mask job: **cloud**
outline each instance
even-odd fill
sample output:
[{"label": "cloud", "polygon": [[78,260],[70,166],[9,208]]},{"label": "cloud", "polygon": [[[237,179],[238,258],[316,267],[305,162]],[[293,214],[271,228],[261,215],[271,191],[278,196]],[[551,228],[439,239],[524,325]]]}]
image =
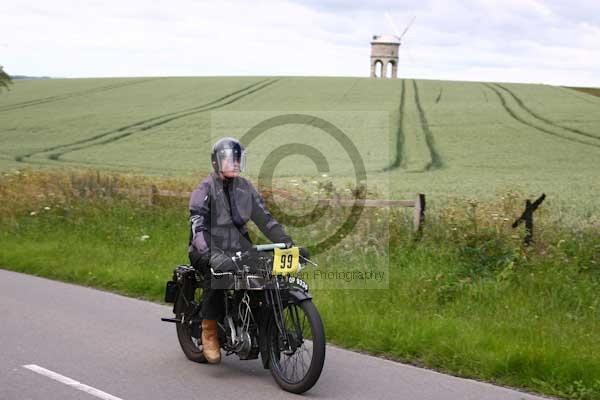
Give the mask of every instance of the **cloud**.
[{"label": "cloud", "polygon": [[13,74],[72,76],[277,75],[318,75],[369,76],[369,40],[373,34],[390,33],[394,30],[383,15],[388,10],[398,30],[402,30],[414,15],[417,19],[404,38],[400,56],[400,75],[413,78],[456,79],[539,82],[575,85],[600,86],[600,18],[597,5],[591,1],[570,2],[531,0],[510,0],[500,2],[489,0],[449,2],[441,0],[427,0],[419,2],[377,0],[373,2],[300,0],[245,2],[241,1],[203,2],[184,0],[174,3],[162,0],[156,2],[111,0],[85,2],[25,0],[4,6],[0,36],[4,38],[0,51],[0,62]]}]

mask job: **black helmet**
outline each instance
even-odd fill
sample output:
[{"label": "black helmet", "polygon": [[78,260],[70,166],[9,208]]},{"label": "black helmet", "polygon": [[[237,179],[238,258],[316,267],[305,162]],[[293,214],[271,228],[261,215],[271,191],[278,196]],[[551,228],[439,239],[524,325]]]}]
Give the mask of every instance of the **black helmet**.
[{"label": "black helmet", "polygon": [[239,171],[241,172],[245,170],[246,154],[245,149],[237,139],[229,137],[225,137],[216,142],[213,147],[211,157],[211,162],[215,172],[222,172],[223,162],[226,161],[230,163],[229,165],[234,165],[239,162]]}]

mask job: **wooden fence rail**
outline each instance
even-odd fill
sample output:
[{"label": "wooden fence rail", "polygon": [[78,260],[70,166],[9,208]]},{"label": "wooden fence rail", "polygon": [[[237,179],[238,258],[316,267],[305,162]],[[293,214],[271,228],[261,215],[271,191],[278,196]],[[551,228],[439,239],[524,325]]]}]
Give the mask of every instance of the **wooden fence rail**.
[{"label": "wooden fence rail", "polygon": [[[413,227],[414,231],[420,233],[422,229],[425,219],[425,215],[426,201],[425,194],[419,193],[414,200],[390,200],[368,199],[364,199],[364,207],[401,207],[414,208]],[[153,185],[149,191],[132,190],[122,189],[120,192],[141,195],[148,195],[151,204],[155,204],[160,197],[169,197],[190,199],[191,192],[181,192],[166,190],[161,190]],[[331,202],[337,205],[345,207],[352,207],[356,201],[348,199],[325,199],[324,202]],[[286,196],[289,199],[293,200],[293,198]]]}]

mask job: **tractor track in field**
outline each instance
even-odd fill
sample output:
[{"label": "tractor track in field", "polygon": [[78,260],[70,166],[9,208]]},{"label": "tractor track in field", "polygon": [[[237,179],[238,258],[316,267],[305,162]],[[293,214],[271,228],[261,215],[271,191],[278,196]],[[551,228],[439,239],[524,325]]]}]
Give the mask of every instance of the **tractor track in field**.
[{"label": "tractor track in field", "polygon": [[21,157],[27,158],[33,155],[69,147],[94,141],[110,135],[116,133],[122,132],[127,130],[162,118],[205,108],[228,98],[239,93],[247,90],[259,84],[268,80],[266,79],[252,84],[243,88],[227,94],[219,98],[208,103],[178,111],[164,114],[120,127],[91,137],[66,144],[58,145],[47,148],[34,152],[22,155]]},{"label": "tractor track in field", "polygon": [[[577,143],[589,146],[600,148],[600,144],[591,143],[575,138],[564,135],[539,126],[520,117],[507,103],[506,99],[498,89],[491,84],[487,83],[482,84],[490,89],[497,95],[500,100],[502,106],[509,115],[514,119],[522,124],[544,133],[563,139]],[[555,126],[555,128],[560,128]]]},{"label": "tractor track in field", "polygon": [[[113,169],[120,172],[125,172],[129,173],[136,170],[142,170],[146,172],[165,172],[164,168],[134,165],[128,165],[115,163],[97,162],[85,160],[76,161],[64,160],[60,160],[61,166],[66,166],[90,168],[98,169],[107,168]],[[44,159],[32,159],[22,162],[29,165],[48,166],[56,166],[56,162],[46,158]],[[176,172],[189,173],[189,169],[173,168],[169,168],[168,172]],[[14,157],[10,157],[10,160],[14,161]]]},{"label": "tractor track in field", "polygon": [[0,112],[11,111],[39,105],[57,101],[69,99],[88,95],[121,88],[125,87],[162,79],[166,78],[149,78],[149,79],[130,81],[103,86],[64,94],[26,101],[0,107]]},{"label": "tractor track in field", "polygon": [[[15,161],[22,162],[35,155],[51,152],[55,150],[65,150],[50,154],[47,158],[52,160],[59,161],[61,156],[68,153],[90,147],[107,144],[127,137],[139,132],[147,131],[175,120],[200,113],[217,109],[233,103],[243,98],[267,87],[279,81],[281,79],[264,79],[225,95],[217,99],[201,105],[174,112],[164,114],[111,130],[91,137],[66,144],[59,145],[47,148],[15,157]],[[119,134],[115,136],[110,136],[116,133]],[[104,138],[105,140],[97,141]]]},{"label": "tractor track in field", "polygon": [[440,87],[440,89],[437,98],[436,96],[435,104],[437,104],[441,101],[443,92],[443,87]]},{"label": "tractor track in field", "polygon": [[170,122],[177,119],[185,117],[191,115],[195,113],[204,112],[211,110],[220,108],[233,103],[239,100],[263,89],[277,82],[279,80],[273,80],[242,94],[241,95],[222,104],[215,105],[215,106],[182,114],[151,124],[140,129],[142,131],[150,130],[156,127]]},{"label": "tractor track in field", "polygon": [[557,128],[566,130],[571,132],[577,134],[594,139],[600,140],[600,137],[594,135],[580,130],[559,124],[544,117],[535,112],[525,105],[521,98],[520,98],[512,91],[504,86],[499,84],[494,85],[502,89],[510,95],[517,103],[520,107],[534,118],[544,122]]},{"label": "tractor track in field", "polygon": [[58,153],[54,153],[49,156],[50,159],[58,161],[65,154],[75,151],[95,146],[108,144],[125,138],[140,132],[145,132],[178,119],[221,108],[257,92],[277,82],[277,80],[273,80],[260,86],[255,87],[251,90],[246,92],[223,103],[210,106],[196,110],[182,113],[163,120],[158,121],[129,132],[125,132],[119,135],[108,138],[99,142],[92,143],[69,149]]},{"label": "tractor track in field", "polygon": [[488,103],[488,99],[487,92],[485,89],[485,87],[481,88],[481,91],[484,97],[486,103]]},{"label": "tractor track in field", "polygon": [[3,152],[0,152],[0,159],[14,161],[14,156]]},{"label": "tractor track in field", "polygon": [[417,106],[418,111],[422,129],[425,136],[425,140],[431,157],[431,163],[426,168],[426,170],[437,169],[442,168],[443,164],[440,156],[435,147],[435,144],[433,134],[430,129],[425,113],[423,109],[420,101],[418,87],[415,80],[412,80],[414,91],[414,99]]},{"label": "tractor track in field", "polygon": [[402,165],[404,146],[404,133],[403,129],[405,106],[405,84],[406,80],[402,79],[401,88],[401,92],[399,109],[400,119],[398,129],[396,135],[396,155],[393,163],[382,170],[387,171],[398,168]]}]

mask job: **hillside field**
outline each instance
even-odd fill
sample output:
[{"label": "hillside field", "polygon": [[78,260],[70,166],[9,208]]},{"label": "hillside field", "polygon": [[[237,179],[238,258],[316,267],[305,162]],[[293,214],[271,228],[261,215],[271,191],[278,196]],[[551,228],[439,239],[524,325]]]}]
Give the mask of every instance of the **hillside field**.
[{"label": "hillside field", "polygon": [[[542,85],[412,80],[376,80],[360,78],[207,77],[185,78],[57,79],[15,82],[10,91],[0,93],[0,266],[13,270],[81,284],[155,301],[163,299],[165,283],[177,263],[186,263],[189,226],[187,198],[149,197],[152,184],[171,191],[188,191],[208,170],[211,145],[225,134],[242,138],[248,146],[248,174],[254,182],[273,171],[275,185],[299,195],[277,204],[292,216],[286,222],[269,206],[297,243],[312,246],[333,238],[334,246],[311,254],[318,267],[307,269],[307,280],[327,329],[327,342],[458,375],[521,388],[565,399],[600,400],[600,201],[600,98],[574,89]],[[369,197],[412,199],[418,191],[427,195],[427,211],[422,232],[414,234],[411,211],[386,208],[366,208],[349,233],[338,229],[350,219],[349,207],[331,207],[313,221],[297,212],[311,210],[314,197],[350,196],[348,184],[356,183],[356,168],[363,170]],[[548,197],[535,215],[535,242],[523,247],[524,228],[512,229],[510,223],[522,213],[524,200],[545,192]],[[348,279],[346,274],[331,278],[324,273],[379,272],[382,279]],[[267,241],[250,227],[255,244]]]},{"label": "hillside field", "polygon": [[[597,195],[600,191],[600,98],[571,89],[544,85],[416,80],[377,80],[361,78],[231,77],[172,78],[62,79],[19,81],[0,94],[0,170],[30,167],[83,167],[131,172],[147,175],[198,176],[207,172],[210,148],[216,138],[227,135],[241,137],[255,125],[270,118],[288,114],[300,114],[326,121],[342,131],[356,149],[365,167],[370,196],[389,198],[412,198],[416,192],[426,193],[433,204],[452,198],[494,199],[508,191],[517,190],[532,197],[544,193],[548,194],[547,207],[555,207],[557,217],[573,216],[596,223],[600,209]],[[277,147],[294,143],[308,145],[326,156],[327,168],[317,168],[303,147],[301,155],[289,155],[274,167],[277,181],[284,185],[300,177],[314,179],[325,176],[341,186],[355,181],[355,158],[333,137],[318,127],[292,120],[286,124],[268,129],[249,144],[248,176],[255,178]]]}]

